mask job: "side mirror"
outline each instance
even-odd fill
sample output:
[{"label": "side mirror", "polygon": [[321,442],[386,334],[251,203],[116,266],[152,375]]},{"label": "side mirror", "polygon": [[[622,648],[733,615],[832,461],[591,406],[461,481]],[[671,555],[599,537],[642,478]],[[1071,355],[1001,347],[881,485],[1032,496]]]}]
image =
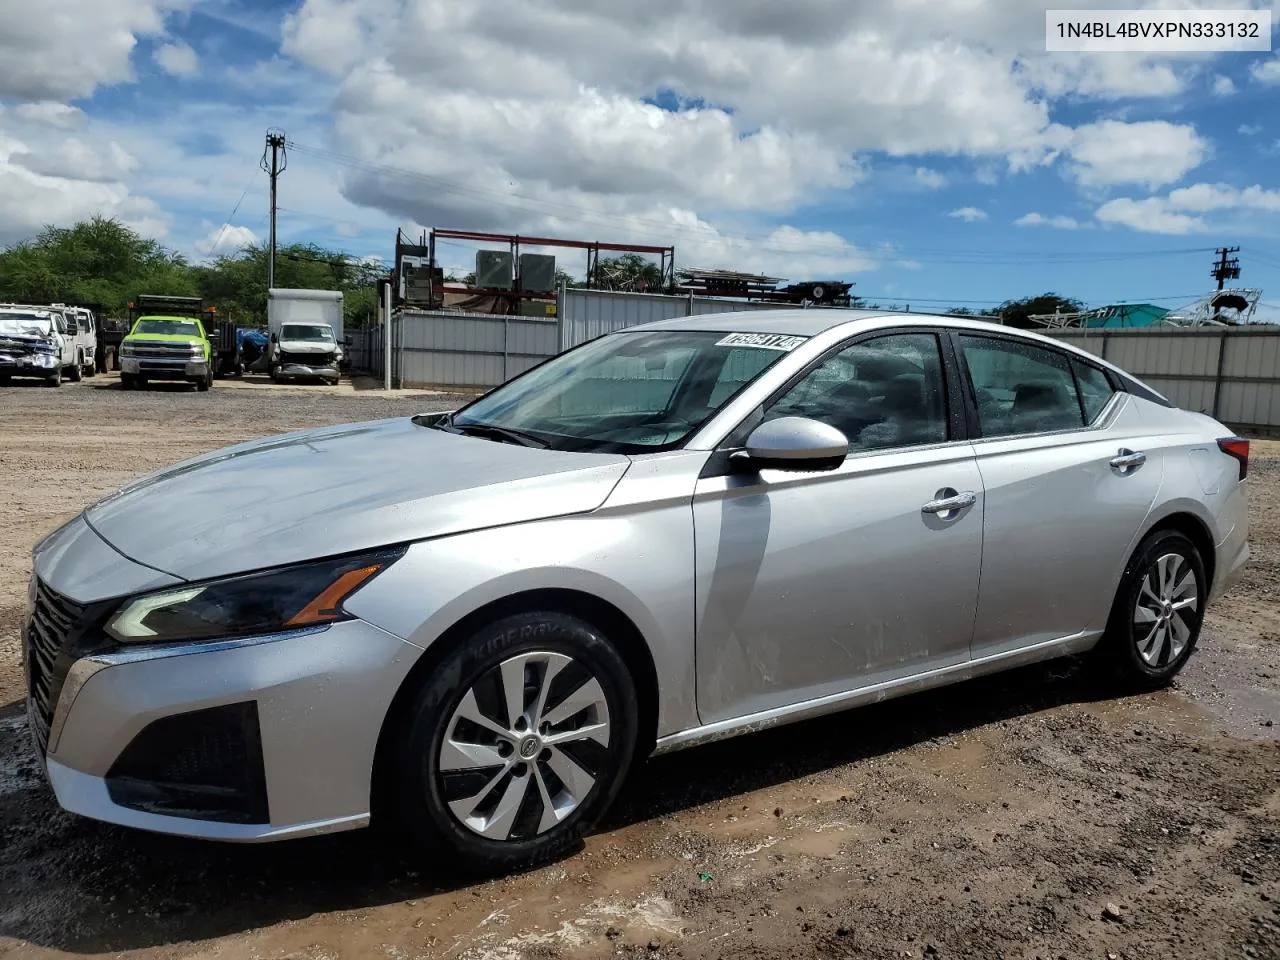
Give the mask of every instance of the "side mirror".
[{"label": "side mirror", "polygon": [[847,437],[838,429],[813,419],[791,416],[768,421],[755,428],[747,438],[744,453],[735,454],[732,461],[749,470],[772,469],[802,472],[835,470],[841,465],[848,455],[849,445]]},{"label": "side mirror", "polygon": [[276,333],[272,333],[269,340],[273,343],[278,343],[278,336]]}]

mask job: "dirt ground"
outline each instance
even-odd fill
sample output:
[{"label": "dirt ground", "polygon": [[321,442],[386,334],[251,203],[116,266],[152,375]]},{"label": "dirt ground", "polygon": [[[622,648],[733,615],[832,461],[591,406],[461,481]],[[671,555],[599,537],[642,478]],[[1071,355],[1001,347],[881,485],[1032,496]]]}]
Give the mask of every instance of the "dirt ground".
[{"label": "dirt ground", "polygon": [[113,377],[56,389],[0,388],[0,955],[13,957],[262,958],[436,958],[749,957],[1280,958],[1280,444],[1255,442],[1250,487],[1254,558],[1243,582],[1210,610],[1200,648],[1172,690],[1117,698],[1072,661],[1053,663],[651,761],[639,767],[619,807],[576,855],[525,875],[479,883],[461,883],[445,864],[416,861],[365,832],[258,847],[226,846],[141,834],[59,813],[30,752],[23,714],[17,638],[31,547],[43,534],[136,474],[233,441],[301,427],[445,408],[453,401],[437,395],[220,382],[209,395],[170,389],[124,394]]}]

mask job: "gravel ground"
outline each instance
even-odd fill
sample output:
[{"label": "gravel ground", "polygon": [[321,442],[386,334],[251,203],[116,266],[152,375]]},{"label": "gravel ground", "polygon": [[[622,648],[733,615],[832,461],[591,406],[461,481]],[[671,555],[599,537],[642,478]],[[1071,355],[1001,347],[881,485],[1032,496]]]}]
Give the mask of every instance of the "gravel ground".
[{"label": "gravel ground", "polygon": [[13,386],[0,394],[0,956],[104,955],[155,958],[456,958],[731,957],[1280,958],[1280,748],[1280,537],[1280,444],[1256,443],[1250,485],[1254,558],[1243,582],[1211,609],[1199,650],[1172,690],[1118,698],[1067,660],[651,761],[638,770],[618,809],[577,855],[518,877],[464,885],[442,864],[414,861],[363,832],[261,847],[230,847],[134,833],[59,813],[29,751],[22,711],[16,634],[32,544],[44,533],[134,475],[210,448],[299,427],[445,408],[454,401],[438,395],[220,382],[209,395],[172,390],[123,394],[112,377],[58,389]]}]

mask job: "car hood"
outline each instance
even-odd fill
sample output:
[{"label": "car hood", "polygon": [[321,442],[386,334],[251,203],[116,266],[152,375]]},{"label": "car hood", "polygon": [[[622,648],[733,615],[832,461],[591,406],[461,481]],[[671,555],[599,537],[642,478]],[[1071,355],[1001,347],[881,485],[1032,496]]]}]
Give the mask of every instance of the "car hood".
[{"label": "car hood", "polygon": [[400,418],[298,432],[230,447],[149,475],[90,507],[84,516],[98,534],[129,559],[184,579],[203,579],[409,541],[589,511],[601,505],[631,464],[627,456],[550,451],[443,432]]},{"label": "car hood", "polygon": [[329,354],[335,351],[337,344],[332,342],[323,342],[303,340],[282,340],[278,342],[282,351],[297,354]]}]

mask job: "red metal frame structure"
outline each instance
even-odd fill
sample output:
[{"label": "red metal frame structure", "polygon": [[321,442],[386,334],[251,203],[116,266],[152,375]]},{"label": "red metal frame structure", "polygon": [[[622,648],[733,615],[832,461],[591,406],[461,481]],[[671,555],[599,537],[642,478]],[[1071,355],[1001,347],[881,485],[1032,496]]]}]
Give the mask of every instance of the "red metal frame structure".
[{"label": "red metal frame structure", "polygon": [[[543,237],[434,228],[430,231],[427,245],[429,262],[436,265],[436,238],[508,244],[514,260],[518,260],[521,245],[568,248],[586,250],[588,261],[586,286],[593,289],[597,287],[600,252],[633,253],[655,255],[660,258],[661,276],[658,293],[674,287],[674,246],[665,246],[571,240]],[[547,299],[546,295],[529,294],[518,291],[494,291],[501,295],[529,299]],[[488,292],[462,286],[442,286],[442,290]]]}]

